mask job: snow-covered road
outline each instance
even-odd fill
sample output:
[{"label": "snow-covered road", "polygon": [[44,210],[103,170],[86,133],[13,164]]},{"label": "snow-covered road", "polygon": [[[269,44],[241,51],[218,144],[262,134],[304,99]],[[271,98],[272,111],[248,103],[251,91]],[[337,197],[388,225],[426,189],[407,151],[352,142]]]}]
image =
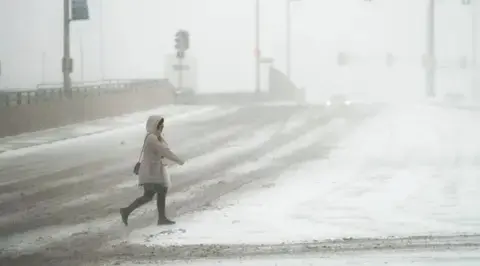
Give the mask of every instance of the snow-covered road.
[{"label": "snow-covered road", "polygon": [[[243,255],[248,255],[248,247],[267,244],[288,246],[303,242],[311,245],[330,239],[382,239],[388,237],[395,239],[430,236],[441,238],[450,237],[466,237],[468,245],[478,246],[480,238],[474,236],[480,233],[480,212],[478,208],[480,195],[480,112],[415,105],[389,108],[360,126],[355,132],[339,142],[328,157],[292,167],[277,177],[252,183],[233,194],[229,194],[216,201],[209,210],[182,216],[174,228],[162,230],[154,226],[132,232],[125,241],[130,244],[153,246],[191,246],[204,245],[204,256],[215,256],[223,252],[211,247],[218,245],[243,245]],[[396,245],[395,241],[384,241],[381,246]],[[419,265],[431,265],[432,261],[418,261]],[[329,143],[329,138],[324,138],[325,143]],[[333,263],[327,265],[346,265]],[[475,262],[480,262],[477,255]],[[331,262],[325,259],[322,263]],[[237,261],[231,265],[239,265]]]},{"label": "snow-covered road", "polygon": [[[217,209],[183,216],[180,220],[176,233],[165,235],[158,231],[158,245],[185,244],[277,243],[322,240],[331,238],[427,235],[448,235],[480,233],[480,212],[477,207],[480,200],[480,125],[480,114],[415,106],[408,109],[394,109],[384,113],[360,127],[354,134],[340,142],[328,158],[299,165],[283,172],[275,181],[266,179],[251,184],[242,195],[230,194],[217,203]],[[156,243],[152,234],[157,228],[134,231],[134,241]],[[301,145],[301,139],[294,145]]]},{"label": "snow-covered road", "polygon": [[[0,153],[0,243],[7,265],[24,265],[34,260],[39,265],[121,265],[158,263],[162,260],[184,260],[205,257],[227,257],[320,251],[325,253],[332,265],[345,265],[341,259],[335,264],[330,252],[381,249],[402,249],[475,248],[480,245],[480,214],[475,207],[480,198],[480,140],[479,112],[423,105],[383,107],[380,112],[378,106],[353,106],[327,111],[320,107],[276,106],[256,106],[244,107],[172,107],[161,112],[167,114],[167,137],[173,148],[189,161],[185,166],[172,168],[173,187],[168,199],[169,212],[176,217],[177,225],[166,227],[151,226],[155,219],[154,204],[146,206],[132,216],[131,225],[126,231],[118,220],[118,208],[138,196],[139,192],[130,173],[143,137],[142,116],[117,130],[30,148],[8,151]],[[344,239],[338,243],[328,239]],[[317,259],[307,260],[318,265]]]},{"label": "snow-covered road", "polygon": [[[0,155],[0,235],[1,262],[10,265],[25,265],[35,261],[35,265],[75,265],[100,257],[108,257],[111,241],[125,239],[125,229],[119,221],[118,209],[136,197],[140,192],[131,173],[133,164],[136,162],[144,134],[144,122],[149,113],[160,113],[166,116],[166,137],[174,150],[189,161],[184,167],[172,167],[173,184],[168,201],[168,210],[171,216],[178,217],[195,210],[208,209],[212,201],[251,182],[274,177],[297,164],[327,155],[330,147],[319,149],[326,138],[336,141],[377,111],[377,107],[364,108],[354,107],[328,112],[318,106],[273,105],[253,105],[249,106],[173,106],[109,120],[92,122],[41,132],[25,134],[18,138],[1,139],[3,151]],[[130,229],[134,231],[149,226],[155,219],[154,203],[133,214]]]},{"label": "snow-covered road", "polygon": [[[283,255],[248,258],[224,259],[201,259],[190,261],[181,261],[167,262],[171,266],[242,266],[246,265],[269,266],[314,266],[318,265],[335,266],[354,266],[358,265],[379,266],[403,266],[407,265],[414,266],[477,266],[480,261],[480,253],[478,249],[459,250],[450,251],[420,252],[415,251],[401,252],[403,251],[388,252],[382,251],[359,254],[359,252],[342,252],[321,254]],[[163,265],[156,262],[139,261],[134,262],[118,263],[119,266],[152,266]]]}]

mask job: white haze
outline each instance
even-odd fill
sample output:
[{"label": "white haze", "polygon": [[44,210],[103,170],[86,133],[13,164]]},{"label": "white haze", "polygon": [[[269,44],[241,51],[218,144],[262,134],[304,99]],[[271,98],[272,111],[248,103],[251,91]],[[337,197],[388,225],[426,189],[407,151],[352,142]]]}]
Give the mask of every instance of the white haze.
[{"label": "white haze", "polygon": [[[80,50],[82,39],[84,54],[84,81],[93,81],[102,79],[100,35],[103,31],[103,49],[104,77],[108,79],[161,78],[164,73],[164,55],[173,52],[173,37],[176,30],[185,29],[191,32],[191,54],[198,58],[198,84],[200,92],[254,90],[254,0],[89,0],[91,21],[72,23],[71,51],[75,62],[73,81],[81,81]],[[424,96],[424,73],[420,63],[420,58],[425,49],[426,0],[375,0],[368,2],[361,0],[304,0],[292,4],[293,49],[292,76],[299,87],[306,87],[310,96],[324,96],[334,91],[398,98],[418,98]],[[34,88],[39,82],[61,82],[60,60],[62,56],[62,0],[0,0],[0,59],[2,63],[2,75],[0,79],[0,88]],[[459,0],[439,0],[437,7],[437,50],[440,61],[457,60],[460,55],[471,56],[471,8],[461,5]],[[274,65],[283,71],[285,67],[285,0],[261,0],[261,47],[263,55],[275,58]],[[458,70],[439,70],[438,84],[441,90],[457,90],[470,93],[470,71]],[[356,62],[345,68],[339,68],[336,64],[337,51],[355,52],[360,55],[376,57],[378,62]],[[385,68],[384,57],[387,51],[402,57],[394,69]],[[100,15],[100,2],[103,2],[103,20]]]}]

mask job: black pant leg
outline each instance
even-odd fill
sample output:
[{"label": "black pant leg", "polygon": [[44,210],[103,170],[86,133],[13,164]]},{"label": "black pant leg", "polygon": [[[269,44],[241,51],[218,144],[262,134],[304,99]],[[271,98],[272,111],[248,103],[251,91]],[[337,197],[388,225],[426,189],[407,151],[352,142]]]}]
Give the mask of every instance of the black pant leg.
[{"label": "black pant leg", "polygon": [[168,189],[166,187],[160,186],[162,187],[159,186],[157,190],[157,204],[158,218],[159,220],[164,219],[166,219],[166,212],[165,214],[166,206],[166,197]]},{"label": "black pant leg", "polygon": [[152,200],[154,195],[155,195],[155,191],[150,189],[147,188],[149,187],[144,186],[144,194],[133,201],[126,209],[127,213],[129,214],[139,207]]}]

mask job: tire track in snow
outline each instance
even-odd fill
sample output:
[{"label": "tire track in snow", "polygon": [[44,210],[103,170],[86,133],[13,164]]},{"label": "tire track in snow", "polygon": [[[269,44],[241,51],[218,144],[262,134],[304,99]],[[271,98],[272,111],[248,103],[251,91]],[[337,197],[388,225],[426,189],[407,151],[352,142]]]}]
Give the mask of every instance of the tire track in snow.
[{"label": "tire track in snow", "polygon": [[[85,208],[89,206],[86,210],[99,204],[93,202],[92,204],[85,206],[79,206],[79,208],[70,209],[68,208],[62,209],[61,205],[55,204],[61,199],[55,198],[50,199],[52,200],[42,201],[40,207],[37,202],[32,202],[32,204],[35,203],[35,210],[31,211],[30,210],[26,210],[20,213],[17,213],[12,216],[5,216],[2,220],[8,224],[8,220],[21,217],[23,222],[15,224],[5,228],[5,230],[10,231],[14,231],[13,227],[14,228],[18,228],[22,226],[22,224],[29,224],[29,219],[23,215],[28,215],[28,217],[33,217],[38,226],[43,224],[49,219],[48,217],[42,218],[41,216],[50,216],[51,214],[58,215],[70,212],[80,213],[84,216],[88,216],[90,214],[83,214],[85,212]],[[202,146],[209,145],[217,148],[214,139],[217,141],[220,140],[214,133],[210,138],[203,139],[204,145],[198,145],[203,142],[193,139],[191,143],[187,142],[186,146],[187,150],[189,145],[193,148],[193,146],[199,146],[201,153],[205,153],[205,148],[202,148]],[[113,169],[106,169],[101,172],[108,174],[109,178],[107,178],[113,182],[118,182],[119,178],[109,171]],[[104,181],[105,177],[93,175],[88,178],[91,179],[97,179],[101,180],[101,184],[108,184],[108,181]],[[266,125],[262,121],[266,118],[261,118],[251,126],[260,125]],[[119,194],[121,195],[125,193],[125,190],[120,190],[118,191],[112,191],[114,197]],[[240,134],[248,134],[249,128],[244,126],[243,131],[239,131]],[[101,187],[99,181],[91,185],[99,186],[101,191],[102,188],[108,189],[108,187],[102,186]],[[240,127],[234,126],[236,127],[228,129],[228,131],[236,131]],[[112,194],[106,193],[104,189],[103,191],[104,195],[112,198]],[[126,182],[131,183],[132,189],[135,183],[136,185],[136,180],[132,181],[128,181]],[[74,200],[75,203],[70,202],[70,204],[74,206],[79,205],[78,201]],[[101,204],[97,207],[107,208],[108,212],[108,205]],[[75,197],[75,195],[71,195],[67,193],[64,196]],[[97,195],[93,195],[92,198],[97,199],[100,197]],[[256,120],[246,119],[251,123]],[[233,137],[228,135],[228,138],[225,138],[224,141]],[[129,165],[128,169],[122,169],[129,171],[131,170]],[[40,217],[35,217],[35,213],[36,214],[40,215]],[[191,172],[196,172],[193,168]],[[95,190],[99,190],[99,188],[95,187]],[[65,203],[65,198],[61,200]],[[52,193],[47,193],[44,195],[48,195]],[[229,122],[227,118],[225,122]],[[208,147],[206,150],[211,150]],[[108,200],[107,203],[111,204]],[[59,181],[63,183],[63,180]],[[62,192],[65,189],[61,189]],[[241,124],[237,126],[242,126]],[[62,185],[67,185],[66,183]],[[275,121],[272,123],[276,123]],[[294,127],[291,128],[294,129]],[[201,156],[201,154],[198,155]]]},{"label": "tire track in snow", "polygon": [[[119,218],[115,216],[119,215],[116,213],[104,219],[111,221],[111,219],[114,219],[115,221]],[[11,243],[25,243],[25,240],[13,241],[13,239],[14,238],[18,239],[15,235],[12,239],[11,237]],[[42,245],[37,241],[34,241],[32,248],[34,246],[38,248],[41,248]],[[94,224],[96,224],[96,221],[95,221],[91,223],[92,225],[88,228],[94,227],[98,227]],[[78,227],[75,225],[72,227],[77,228],[85,228],[83,227]],[[27,237],[28,239],[28,235],[24,235],[23,237]],[[72,228],[70,229],[74,231],[72,232],[77,232],[74,230]],[[277,127],[273,126],[273,130],[274,129]],[[17,235],[20,237],[21,237],[21,235]],[[274,132],[270,132],[268,133],[272,133]],[[82,232],[78,232],[76,233],[80,233]],[[295,128],[290,128],[293,129]],[[59,240],[58,238],[57,241]],[[195,170],[194,168],[193,170]],[[68,231],[70,231],[69,229]],[[33,235],[35,235],[34,233]],[[27,240],[26,242],[28,242]]]},{"label": "tire track in snow", "polygon": [[[73,239],[57,239],[48,242],[38,241],[28,244],[32,252],[46,246],[50,249],[57,247],[67,245],[62,241],[66,241],[71,248],[67,253],[74,252],[80,248],[84,252],[88,252],[83,248],[98,250],[99,245],[108,239],[115,238],[122,234],[121,224],[118,220],[118,213],[108,217],[97,220],[84,226],[84,230],[70,231],[74,229],[69,227],[67,231],[79,236]],[[250,172],[241,179],[237,179],[235,184],[229,184],[225,187],[218,183],[216,188],[205,188],[205,198],[192,198],[189,203],[183,202],[174,202],[170,203],[169,208],[175,208],[181,214],[188,212],[197,208],[217,197],[218,197],[234,188],[266,176],[270,176],[276,172],[286,168],[288,165],[284,163],[279,164],[275,163],[267,167]],[[304,150],[297,150],[296,154],[289,154],[285,149],[278,154],[288,157],[276,159],[292,162],[296,159],[299,163],[309,157],[299,156],[299,154],[309,154],[304,152],[310,148],[306,143],[315,139],[310,135],[301,146]],[[155,217],[149,209],[154,209],[147,206],[142,213],[134,214],[131,217],[136,220],[131,222],[137,227],[144,227],[150,224],[147,219]],[[13,246],[9,247],[10,252],[17,250],[12,243]],[[296,134],[290,142],[294,142],[297,136],[303,134]],[[308,135],[309,130],[305,130],[304,133]],[[22,249],[22,253],[29,249]],[[119,226],[111,226],[116,223]],[[11,243],[18,242],[18,239]],[[90,243],[87,248],[86,243]],[[316,141],[321,143],[321,140]],[[184,206],[191,205],[188,207]]]},{"label": "tire track in snow", "polygon": [[[107,138],[112,135],[117,135],[115,139],[119,139],[118,144],[121,140],[125,140],[123,136],[117,137],[120,132],[129,137],[133,138],[144,132],[144,122],[135,124],[122,128],[117,131],[110,131],[69,140],[61,141],[42,147],[33,147],[39,154],[28,154],[27,158],[24,156],[5,156],[0,155],[0,164],[4,164],[0,171],[0,175],[2,179],[0,182],[0,193],[7,191],[12,190],[11,186],[17,183],[28,182],[31,180],[56,171],[64,171],[76,166],[98,160],[98,153],[108,156],[106,152],[111,145],[110,141],[104,142],[100,141],[94,146],[90,145],[96,140],[101,140]],[[206,115],[209,113],[215,118],[218,114],[218,109],[209,107],[185,113],[175,114],[169,118],[172,124],[193,119],[197,116]],[[69,147],[73,143],[75,149],[80,144],[86,143],[84,149],[92,156],[79,156],[82,152],[82,148],[77,151],[69,151],[64,149]],[[19,149],[11,153],[20,153]],[[65,153],[70,154],[65,157]],[[51,160],[56,160],[53,164]]]}]

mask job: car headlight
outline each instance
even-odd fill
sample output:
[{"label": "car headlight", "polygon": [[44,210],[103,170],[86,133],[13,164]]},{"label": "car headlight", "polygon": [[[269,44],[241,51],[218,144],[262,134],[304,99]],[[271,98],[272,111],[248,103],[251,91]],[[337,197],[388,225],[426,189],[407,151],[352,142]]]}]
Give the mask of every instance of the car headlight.
[{"label": "car headlight", "polygon": [[331,104],[330,100],[329,102],[328,100],[326,103],[327,106],[330,106]]},{"label": "car headlight", "polygon": [[351,103],[351,101],[345,101],[345,102],[346,105],[350,105]]}]

